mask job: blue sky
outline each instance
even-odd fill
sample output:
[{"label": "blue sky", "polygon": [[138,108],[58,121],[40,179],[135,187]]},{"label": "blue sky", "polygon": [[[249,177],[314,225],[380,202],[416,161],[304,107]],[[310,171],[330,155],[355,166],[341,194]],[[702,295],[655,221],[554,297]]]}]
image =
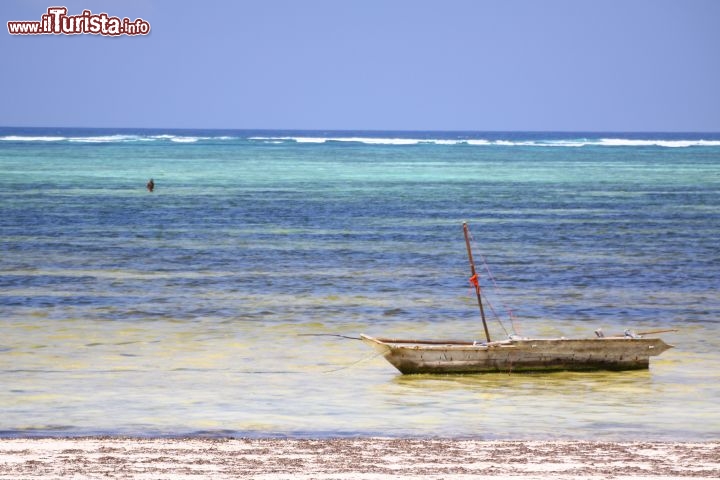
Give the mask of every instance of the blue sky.
[{"label": "blue sky", "polygon": [[[4,0],[0,3],[2,67],[0,78],[0,126],[74,126],[97,127],[456,130],[625,131],[720,131],[720,2],[712,0],[643,1],[519,0],[259,0],[255,1],[111,0]],[[39,20],[49,6],[64,5],[72,15],[85,9],[118,17],[143,18],[151,24],[151,35],[117,38],[92,35],[9,35],[5,22],[12,20]]]}]

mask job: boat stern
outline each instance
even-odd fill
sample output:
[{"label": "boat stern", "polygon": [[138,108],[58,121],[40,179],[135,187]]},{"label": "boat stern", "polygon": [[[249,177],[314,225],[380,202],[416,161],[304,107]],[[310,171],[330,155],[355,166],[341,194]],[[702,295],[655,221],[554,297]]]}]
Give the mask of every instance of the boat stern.
[{"label": "boat stern", "polygon": [[658,339],[654,339],[653,343],[648,346],[649,356],[655,356],[659,355],[668,350],[675,347],[674,345],[668,344],[661,339],[657,338]]}]

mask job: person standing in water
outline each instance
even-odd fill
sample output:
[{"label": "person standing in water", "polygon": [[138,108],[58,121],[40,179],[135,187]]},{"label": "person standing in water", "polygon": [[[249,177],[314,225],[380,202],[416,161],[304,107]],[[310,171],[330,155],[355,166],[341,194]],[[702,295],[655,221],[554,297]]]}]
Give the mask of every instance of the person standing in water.
[{"label": "person standing in water", "polygon": [[149,192],[153,192],[154,188],[154,180],[151,178],[146,185],[146,187]]}]

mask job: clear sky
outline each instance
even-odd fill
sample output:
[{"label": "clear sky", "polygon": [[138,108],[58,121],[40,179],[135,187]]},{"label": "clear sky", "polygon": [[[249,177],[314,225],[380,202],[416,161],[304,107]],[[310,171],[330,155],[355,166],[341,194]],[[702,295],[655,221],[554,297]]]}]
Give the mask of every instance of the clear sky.
[{"label": "clear sky", "polygon": [[[209,0],[1,0],[0,4],[2,68],[0,79],[0,126],[37,126],[419,130],[664,131],[720,131],[720,0],[433,0]],[[9,35],[7,20],[40,20],[49,6],[67,6],[69,15],[80,15],[84,9],[132,20],[142,18],[152,25],[149,36],[51,35]]]}]

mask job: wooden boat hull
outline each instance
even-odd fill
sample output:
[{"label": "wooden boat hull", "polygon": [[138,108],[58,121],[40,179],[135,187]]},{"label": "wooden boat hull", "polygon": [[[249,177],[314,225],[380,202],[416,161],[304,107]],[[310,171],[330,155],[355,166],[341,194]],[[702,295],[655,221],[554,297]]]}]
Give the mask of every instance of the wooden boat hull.
[{"label": "wooden boat hull", "polygon": [[381,339],[361,335],[362,340],[372,346],[403,374],[433,373],[438,374],[510,372],[589,371],[596,370],[632,370],[649,368],[649,357],[658,355],[672,347],[659,338],[608,337],[584,339],[532,339],[510,340],[480,344],[459,342],[447,343]]}]

